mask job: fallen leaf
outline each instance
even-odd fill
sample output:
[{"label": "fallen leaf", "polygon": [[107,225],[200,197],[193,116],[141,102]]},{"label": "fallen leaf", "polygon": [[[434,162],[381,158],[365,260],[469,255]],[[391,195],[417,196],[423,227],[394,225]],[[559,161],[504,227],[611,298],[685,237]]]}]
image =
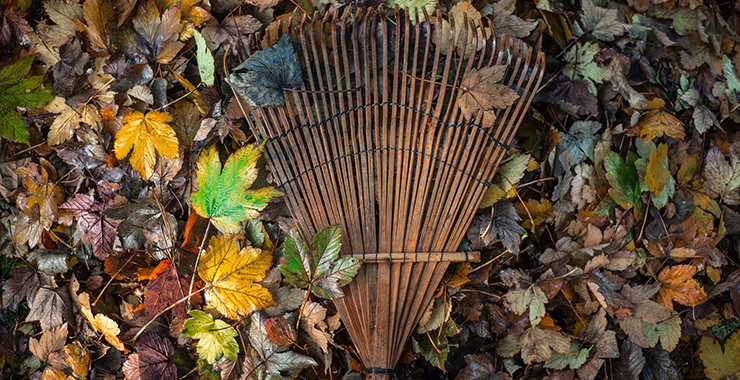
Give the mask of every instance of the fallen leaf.
[{"label": "fallen leaf", "polygon": [[658,296],[658,302],[671,309],[674,301],[686,306],[697,306],[706,300],[706,294],[704,290],[701,286],[693,277],[697,272],[696,266],[691,265],[678,265],[666,268],[661,271],[658,278],[661,284],[660,292]]},{"label": "fallen leaf", "polygon": [[581,5],[582,9],[581,20],[575,34],[580,36],[588,32],[601,41],[614,41],[615,37],[622,35],[625,31],[625,25],[617,20],[617,9],[608,9],[599,7],[594,4],[593,0],[582,0]]},{"label": "fallen leaf", "polygon": [[29,341],[29,349],[40,361],[45,362],[48,360],[49,354],[60,351],[64,348],[66,343],[68,332],[66,323],[52,330],[45,330],[39,339],[31,338]]},{"label": "fallen leaf", "polygon": [[123,367],[123,372],[127,379],[134,380],[177,380],[177,369],[175,363],[171,361],[174,351],[174,347],[170,340],[155,334],[143,334],[136,342],[134,346],[137,352],[129,356]]},{"label": "fallen leaf", "polygon": [[280,372],[306,368],[318,365],[311,357],[299,354],[293,351],[277,351],[281,348],[270,341],[265,325],[265,318],[260,312],[256,312],[251,315],[251,321],[248,335],[252,350],[247,352],[244,362],[245,371],[259,378],[280,377]]},{"label": "fallen leaf", "polygon": [[516,9],[516,0],[503,0],[492,4],[493,25],[497,33],[513,38],[526,38],[538,24],[536,20],[524,20],[516,15],[513,14]]},{"label": "fallen leaf", "polygon": [[102,334],[111,345],[120,351],[127,353],[128,351],[124,346],[117,336],[121,333],[117,323],[108,317],[101,313],[99,313],[93,316],[90,303],[89,294],[83,292],[78,295],[78,299],[81,306],[81,312],[96,331]]},{"label": "fallen leaf", "polygon": [[330,299],[338,298],[344,295],[341,288],[352,280],[357,273],[361,265],[361,261],[352,257],[344,257],[340,258],[339,254],[341,249],[341,231],[339,226],[335,225],[326,228],[314,237],[311,246],[307,247],[296,230],[291,230],[286,238],[284,252],[286,262],[280,265],[280,270],[287,279],[300,288],[308,287],[313,294],[319,297]]},{"label": "fallen leaf", "polygon": [[229,318],[236,320],[257,310],[262,309],[274,303],[272,296],[263,286],[257,283],[263,279],[272,262],[272,256],[270,252],[247,246],[240,247],[244,242],[242,235],[223,234],[212,238],[207,249],[202,253],[198,267],[198,276],[206,282],[205,297],[209,304]]},{"label": "fallen leaf", "polygon": [[207,46],[205,41],[201,33],[196,30],[193,35],[196,41],[197,51],[196,56],[198,64],[198,68],[202,83],[206,86],[213,86],[214,82],[215,67],[213,55]]},{"label": "fallen leaf", "polygon": [[85,194],[77,194],[75,197],[63,203],[60,207],[73,213],[78,223],[78,229],[81,233],[81,241],[92,246],[94,255],[101,260],[105,260],[111,251],[116,237],[116,231],[117,221],[101,214],[107,207],[90,196]]},{"label": "fallen leaf", "polygon": [[529,309],[529,316],[532,326],[538,325],[541,319],[546,314],[545,305],[549,301],[542,289],[535,285],[531,285],[525,289],[519,289],[510,291],[505,298],[506,302],[513,312],[519,315],[521,315]]},{"label": "fallen leaf", "polygon": [[666,136],[682,139],[685,137],[684,127],[682,122],[674,116],[662,109],[655,109],[650,111],[640,118],[638,125],[641,129],[640,136],[645,142],[653,140],[658,137]]},{"label": "fallen leaf", "polygon": [[251,107],[262,108],[271,108],[282,107],[286,104],[282,90],[297,89],[303,84],[302,71],[298,58],[297,51],[291,38],[284,34],[277,43],[254,53],[244,62],[235,68],[226,80],[248,103]]},{"label": "fallen leaf", "polygon": [[700,351],[699,356],[703,361],[705,368],[705,375],[712,380],[719,380],[727,376],[731,377],[740,373],[740,360],[737,359],[740,357],[740,332],[735,332],[724,344],[724,350],[716,340],[708,336],[702,336],[699,347]]},{"label": "fallen leaf", "polygon": [[198,161],[197,176],[198,191],[191,194],[191,201],[196,212],[204,218],[210,218],[214,225],[222,232],[231,233],[239,232],[243,221],[257,217],[260,211],[266,207],[269,199],[283,194],[271,187],[267,187],[257,190],[247,190],[252,184],[257,176],[256,162],[262,151],[262,146],[255,147],[250,145],[238,150],[228,158],[222,169],[218,153],[214,146],[202,153]]},{"label": "fallen leaf", "polygon": [[239,346],[235,339],[237,333],[235,329],[225,322],[219,319],[215,319],[208,313],[198,310],[190,310],[189,313],[191,317],[184,322],[183,336],[189,338],[197,339],[198,341],[196,348],[199,357],[209,363],[214,363],[221,358],[224,357],[234,361],[238,359]]},{"label": "fallen leaf", "polygon": [[573,79],[578,78],[585,79],[592,94],[597,94],[596,84],[600,84],[609,79],[613,75],[610,69],[605,67],[601,67],[598,63],[594,61],[595,56],[600,50],[599,45],[593,42],[579,43],[569,49],[565,55],[565,61],[568,63],[563,70],[563,75]]},{"label": "fallen leaf", "polygon": [[704,175],[706,178],[704,185],[705,192],[712,198],[721,200],[730,205],[736,205],[740,204],[740,193],[737,192],[740,187],[740,157],[733,154],[730,159],[730,164],[726,161],[722,153],[718,147],[714,146],[707,154]]},{"label": "fallen leaf", "polygon": [[513,89],[501,83],[506,73],[507,66],[503,65],[493,65],[479,70],[472,69],[465,74],[460,86],[464,92],[457,100],[457,104],[460,108],[463,117],[470,119],[475,115],[480,115],[482,112],[509,107],[520,97]]},{"label": "fallen leaf", "polygon": [[65,98],[55,97],[50,103],[46,105],[47,112],[59,113],[52,124],[48,137],[49,144],[54,145],[58,145],[72,138],[75,129],[79,126],[80,122],[86,123],[92,126],[96,126],[101,120],[100,113],[95,106],[88,104],[84,104],[75,109],[66,104]]},{"label": "fallen leaf", "polygon": [[[51,91],[47,90],[38,90],[43,80],[43,76],[34,76],[25,78],[30,71],[34,59],[30,56],[26,56],[9,65],[3,67],[0,71],[0,136],[15,142],[27,143],[30,135],[25,120],[18,114],[17,107],[30,109],[44,106],[53,99]],[[8,34],[2,33],[3,37]]]},{"label": "fallen leaf", "polygon": [[[190,282],[178,274],[176,267],[172,262],[168,260],[161,261],[159,266],[164,265],[165,269],[153,280],[149,284],[145,290],[144,304],[146,309],[147,318],[152,319],[157,315],[164,310],[187,296]],[[171,309],[171,315],[182,320],[187,319],[187,302],[182,302]],[[191,305],[196,305],[200,304],[200,293],[191,297]]]},{"label": "fallen leaf", "polygon": [[133,150],[130,159],[132,166],[147,181],[152,175],[156,159],[156,153],[168,158],[179,157],[178,141],[174,131],[168,124],[171,120],[171,116],[167,113],[150,111],[145,114],[132,109],[122,120],[122,128],[117,132],[115,142],[115,152],[117,160],[122,160]]}]

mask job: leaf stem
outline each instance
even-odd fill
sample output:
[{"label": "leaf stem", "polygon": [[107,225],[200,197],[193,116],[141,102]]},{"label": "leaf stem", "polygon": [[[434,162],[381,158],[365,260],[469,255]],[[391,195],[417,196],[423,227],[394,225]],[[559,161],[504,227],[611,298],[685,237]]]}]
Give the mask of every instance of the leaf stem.
[{"label": "leaf stem", "polygon": [[300,324],[301,317],[303,314],[304,309],[307,302],[310,296],[311,292],[311,288],[312,284],[309,284],[307,290],[306,297],[305,297],[303,302],[301,305],[296,323],[296,330],[297,332]]},{"label": "leaf stem", "polygon": [[[193,292],[193,289],[198,266],[202,251],[205,244],[211,224],[211,220],[210,217],[202,240],[199,248],[194,267],[188,292],[191,293]],[[191,310],[191,303],[188,297],[188,310]]]},{"label": "leaf stem", "polygon": [[130,342],[134,343],[146,328],[166,312],[172,309],[179,304],[186,300],[190,301],[191,297],[198,293],[210,288],[210,286],[206,286],[191,293],[179,300],[169,306],[161,311],[144,325],[135,335]]}]

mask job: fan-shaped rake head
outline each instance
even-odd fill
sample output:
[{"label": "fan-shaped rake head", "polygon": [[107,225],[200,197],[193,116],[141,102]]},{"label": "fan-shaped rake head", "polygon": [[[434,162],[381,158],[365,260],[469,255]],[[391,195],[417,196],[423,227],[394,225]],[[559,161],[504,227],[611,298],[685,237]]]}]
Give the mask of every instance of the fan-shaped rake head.
[{"label": "fan-shaped rake head", "polygon": [[[478,260],[477,252],[456,252],[475,213],[541,81],[545,55],[534,52],[520,41],[495,37],[491,23],[465,20],[461,26],[437,13],[434,17],[414,11],[385,11],[379,9],[286,20],[279,32],[293,38],[303,81],[298,91],[278,91],[277,108],[245,107],[252,117],[247,117],[256,136],[265,143],[265,153],[301,234],[308,239],[328,225],[340,224],[343,232],[343,253],[363,258],[366,262],[354,281],[344,288],[345,296],[335,302],[369,377],[384,378],[390,376],[410,336],[430,302],[450,262]],[[280,65],[266,65],[269,75],[282,75],[286,57],[276,57]],[[278,36],[269,34],[261,40],[264,47],[275,45]],[[250,53],[255,54],[259,39],[253,38]]]}]

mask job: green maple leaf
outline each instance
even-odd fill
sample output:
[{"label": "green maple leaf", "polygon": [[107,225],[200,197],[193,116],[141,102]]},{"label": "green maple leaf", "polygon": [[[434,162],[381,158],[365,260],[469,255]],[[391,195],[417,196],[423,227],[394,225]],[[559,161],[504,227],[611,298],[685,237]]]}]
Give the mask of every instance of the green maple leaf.
[{"label": "green maple leaf", "polygon": [[579,369],[587,360],[592,347],[580,349],[580,343],[571,341],[570,352],[565,354],[557,352],[558,351],[553,352],[551,358],[545,362],[544,367],[553,369],[562,370],[568,366],[572,369]]},{"label": "green maple leaf", "polygon": [[629,152],[625,161],[622,160],[616,152],[610,152],[606,155],[604,164],[605,166],[607,179],[612,187],[609,191],[609,193],[616,203],[625,209],[628,209],[641,202],[640,198],[641,192],[640,179],[634,162],[639,158],[633,152]]},{"label": "green maple leaf", "polygon": [[573,47],[569,49],[564,58],[568,64],[563,70],[563,74],[573,79],[580,78],[584,79],[587,83],[592,93],[597,94],[596,84],[600,84],[609,79],[612,75],[612,71],[605,67],[601,67],[598,63],[594,61],[595,56],[600,50],[599,45],[591,42],[587,42],[583,44],[578,43]]},{"label": "green maple leaf", "polygon": [[198,310],[192,310],[188,313],[191,317],[184,322],[183,336],[189,338],[197,339],[198,341],[196,348],[198,356],[209,363],[213,363],[225,356],[227,358],[234,361],[238,360],[239,346],[235,339],[237,335],[236,330],[227,323],[219,319],[215,319],[208,313]]},{"label": "green maple leaf", "polygon": [[53,99],[51,91],[47,90],[34,91],[40,86],[43,80],[43,76],[34,76],[25,78],[32,66],[33,57],[23,57],[14,63],[3,68],[0,72],[0,135],[7,139],[18,142],[27,143],[29,136],[26,122],[17,112],[17,107],[28,108],[43,107]]},{"label": "green maple leaf", "polygon": [[339,254],[341,247],[341,229],[335,225],[326,228],[314,237],[312,245],[308,248],[294,229],[286,239],[284,251],[286,262],[280,265],[280,269],[284,276],[301,289],[309,287],[313,294],[322,298],[332,299],[343,297],[343,293],[340,288],[352,280],[361,266],[361,261],[352,257],[344,257],[340,258]]},{"label": "green maple leaf", "polygon": [[197,177],[198,191],[191,194],[191,201],[196,212],[204,218],[210,218],[213,223],[220,231],[228,233],[237,233],[242,229],[241,222],[258,216],[260,211],[265,208],[271,198],[283,194],[274,188],[268,187],[256,190],[248,190],[256,178],[258,171],[255,165],[262,150],[262,146],[248,146],[238,150],[227,159],[226,163],[222,166],[215,147],[211,147],[200,156],[197,169]]}]

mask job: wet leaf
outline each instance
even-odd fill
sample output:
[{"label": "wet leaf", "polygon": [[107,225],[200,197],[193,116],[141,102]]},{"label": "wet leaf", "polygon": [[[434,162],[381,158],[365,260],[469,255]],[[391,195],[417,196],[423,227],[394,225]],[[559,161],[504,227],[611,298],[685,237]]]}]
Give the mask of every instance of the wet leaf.
[{"label": "wet leaf", "polygon": [[244,62],[235,68],[233,73],[227,78],[227,82],[232,85],[235,89],[248,103],[251,107],[262,108],[270,108],[281,107],[285,105],[284,90],[294,90],[299,88],[303,85],[302,71],[298,59],[297,50],[292,39],[284,34],[275,45],[263,49],[253,54]]}]

